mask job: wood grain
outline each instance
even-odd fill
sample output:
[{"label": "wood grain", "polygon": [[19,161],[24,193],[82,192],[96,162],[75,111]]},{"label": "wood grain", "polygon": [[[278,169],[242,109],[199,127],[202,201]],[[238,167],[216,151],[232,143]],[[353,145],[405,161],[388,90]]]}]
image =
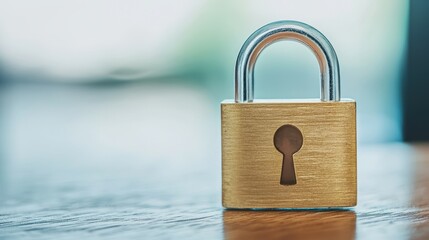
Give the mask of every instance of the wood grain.
[{"label": "wood grain", "polygon": [[0,164],[0,170],[11,173],[0,178],[0,217],[0,239],[122,239],[126,238],[167,239],[328,239],[374,239],[408,239],[425,240],[429,239],[429,145],[409,145],[396,143],[377,145],[359,145],[359,204],[349,211],[316,210],[246,211],[225,210],[221,208],[220,173],[220,161],[216,161],[217,156],[208,156],[203,165],[187,165],[179,171],[175,168],[165,168],[165,162],[157,159],[146,159],[142,162],[127,158],[95,165],[85,164],[89,159],[63,159],[55,164],[47,159],[39,158],[31,162],[18,159],[8,164]]},{"label": "wood grain", "polygon": [[[230,101],[221,103],[222,125],[222,194],[223,206],[229,208],[303,208],[326,207],[347,207],[356,206],[356,103],[351,100],[336,102],[304,101],[291,101],[275,102],[265,101],[235,104]],[[282,166],[282,154],[277,151],[273,144],[273,137],[276,130],[284,124],[292,124],[301,130],[304,137],[304,142],[301,150],[294,154],[294,161],[298,184],[290,186],[279,185]]]}]

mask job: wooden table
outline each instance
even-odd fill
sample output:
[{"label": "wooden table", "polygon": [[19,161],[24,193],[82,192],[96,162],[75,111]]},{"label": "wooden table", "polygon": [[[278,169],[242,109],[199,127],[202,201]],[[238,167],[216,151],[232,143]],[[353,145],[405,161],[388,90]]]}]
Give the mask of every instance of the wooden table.
[{"label": "wooden table", "polygon": [[0,200],[0,239],[77,239],[81,238],[104,239],[122,239],[126,237],[146,239],[312,239],[429,239],[429,145],[408,145],[398,143],[372,146],[360,145],[358,153],[358,207],[342,210],[256,211],[227,211],[222,209],[220,199],[220,159],[201,160],[200,164],[187,165],[178,163],[167,165],[160,160],[149,162],[133,159],[89,161],[85,159],[59,161],[36,158],[32,161],[0,162]]}]

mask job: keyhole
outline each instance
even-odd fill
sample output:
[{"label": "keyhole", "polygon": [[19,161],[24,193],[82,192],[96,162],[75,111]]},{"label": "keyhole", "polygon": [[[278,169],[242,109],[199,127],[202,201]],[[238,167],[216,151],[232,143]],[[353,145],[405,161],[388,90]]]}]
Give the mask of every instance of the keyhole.
[{"label": "keyhole", "polygon": [[280,182],[281,185],[293,185],[297,183],[294,165],[293,158],[293,154],[299,151],[303,144],[303,136],[300,130],[296,127],[290,124],[286,124],[277,129],[274,135],[274,144],[277,150],[283,154],[283,161]]}]

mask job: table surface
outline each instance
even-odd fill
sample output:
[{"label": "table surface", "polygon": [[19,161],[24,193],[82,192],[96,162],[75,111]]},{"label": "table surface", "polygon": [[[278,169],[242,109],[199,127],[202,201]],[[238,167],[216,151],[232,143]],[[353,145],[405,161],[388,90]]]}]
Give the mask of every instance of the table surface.
[{"label": "table surface", "polygon": [[348,239],[429,239],[429,145],[409,145],[397,143],[359,147],[358,176],[358,207],[342,210],[256,211],[224,210],[221,206],[220,160],[202,164],[180,168],[178,164],[165,165],[161,163],[122,160],[99,163],[87,161],[52,161],[41,159],[31,163],[26,162],[2,163],[0,222],[0,239],[76,239],[80,237],[90,238],[117,239],[128,237],[148,239],[169,239],[173,238],[200,239],[258,239],[268,236],[273,239],[337,238]]}]

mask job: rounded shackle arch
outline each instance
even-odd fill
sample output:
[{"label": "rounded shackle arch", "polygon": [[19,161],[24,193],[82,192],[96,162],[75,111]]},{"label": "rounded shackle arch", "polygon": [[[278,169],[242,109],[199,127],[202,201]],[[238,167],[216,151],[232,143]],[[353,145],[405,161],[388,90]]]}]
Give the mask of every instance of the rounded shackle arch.
[{"label": "rounded shackle arch", "polygon": [[302,43],[310,48],[316,56],[320,66],[321,84],[320,97],[321,101],[340,101],[340,76],[338,60],[334,49],[326,37],[316,29],[304,23],[286,20],[271,23],[264,26],[253,33],[245,42],[240,51],[236,62],[235,77],[235,102],[252,102],[254,98],[254,66],[259,55],[265,48],[271,44],[281,40],[294,40]]}]

